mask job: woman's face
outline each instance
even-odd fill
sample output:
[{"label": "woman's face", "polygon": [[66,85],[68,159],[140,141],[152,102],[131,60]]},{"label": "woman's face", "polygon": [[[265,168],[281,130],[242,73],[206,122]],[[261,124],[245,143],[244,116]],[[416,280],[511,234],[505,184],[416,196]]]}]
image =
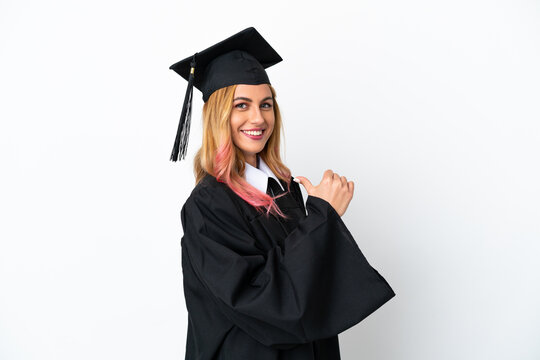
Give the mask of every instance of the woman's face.
[{"label": "woman's face", "polygon": [[244,154],[246,159],[252,166],[256,160],[256,154],[262,151],[266,143],[273,131],[275,119],[273,105],[273,100],[271,90],[267,84],[262,84],[258,85],[237,85],[233,100],[233,107],[230,119],[233,142]]}]

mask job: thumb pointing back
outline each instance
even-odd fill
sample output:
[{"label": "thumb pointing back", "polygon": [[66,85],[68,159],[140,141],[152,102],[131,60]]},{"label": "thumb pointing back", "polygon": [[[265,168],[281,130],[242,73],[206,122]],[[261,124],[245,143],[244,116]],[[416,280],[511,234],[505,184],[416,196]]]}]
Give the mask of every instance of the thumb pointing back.
[{"label": "thumb pointing back", "polygon": [[302,185],[306,190],[309,196],[310,193],[311,194],[313,187],[312,183],[306,178],[302,176],[295,176],[293,180]]}]

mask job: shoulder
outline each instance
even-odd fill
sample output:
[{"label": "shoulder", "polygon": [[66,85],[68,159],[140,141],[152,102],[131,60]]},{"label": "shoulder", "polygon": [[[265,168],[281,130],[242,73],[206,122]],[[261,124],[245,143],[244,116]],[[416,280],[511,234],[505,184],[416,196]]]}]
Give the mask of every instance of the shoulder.
[{"label": "shoulder", "polygon": [[194,188],[191,193],[186,202],[186,203],[195,201],[198,202],[208,202],[215,198],[224,199],[231,197],[231,191],[227,185],[217,180],[213,175],[207,174]]},{"label": "shoulder", "polygon": [[232,249],[238,249],[244,247],[253,248],[253,238],[249,222],[237,203],[234,192],[225,184],[218,181],[212,176],[205,176],[195,187],[183,206],[181,212],[181,221],[184,233],[182,242],[183,246],[191,247],[195,246],[202,241],[208,243],[218,243]]},{"label": "shoulder", "polygon": [[186,222],[186,216],[194,220],[203,220],[212,222],[238,224],[242,223],[243,218],[242,213],[237,204],[236,195],[226,184],[219,181],[212,175],[206,175],[194,188],[183,206],[181,211],[182,217],[182,223]]}]

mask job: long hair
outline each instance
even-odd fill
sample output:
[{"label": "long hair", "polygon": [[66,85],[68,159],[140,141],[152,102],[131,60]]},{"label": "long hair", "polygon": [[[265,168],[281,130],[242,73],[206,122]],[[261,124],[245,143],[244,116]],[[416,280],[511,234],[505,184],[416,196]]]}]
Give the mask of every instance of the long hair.
[{"label": "long hair", "polygon": [[202,145],[194,159],[194,172],[197,185],[209,173],[220,182],[224,183],[244,200],[261,212],[271,213],[281,217],[288,218],[278,207],[274,199],[283,196],[290,191],[290,184],[291,172],[283,163],[280,156],[280,142],[283,125],[278,105],[275,98],[276,93],[273,87],[269,85],[273,99],[273,107],[275,119],[274,129],[263,150],[258,154],[279,179],[284,180],[287,185],[286,193],[273,197],[255,188],[244,179],[245,169],[245,158],[242,151],[233,142],[230,121],[230,116],[232,111],[234,95],[237,85],[233,85],[216,90],[203,106],[203,134]]}]

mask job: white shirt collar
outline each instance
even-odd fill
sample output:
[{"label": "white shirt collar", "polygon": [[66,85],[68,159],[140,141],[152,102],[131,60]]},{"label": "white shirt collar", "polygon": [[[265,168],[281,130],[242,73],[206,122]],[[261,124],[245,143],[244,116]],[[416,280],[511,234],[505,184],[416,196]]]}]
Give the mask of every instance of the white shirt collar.
[{"label": "white shirt collar", "polygon": [[264,193],[266,193],[268,185],[268,177],[272,177],[279,183],[280,187],[284,190],[279,180],[272,171],[263,160],[260,156],[257,156],[259,163],[259,168],[254,167],[246,162],[245,165],[245,178],[247,182]]}]

